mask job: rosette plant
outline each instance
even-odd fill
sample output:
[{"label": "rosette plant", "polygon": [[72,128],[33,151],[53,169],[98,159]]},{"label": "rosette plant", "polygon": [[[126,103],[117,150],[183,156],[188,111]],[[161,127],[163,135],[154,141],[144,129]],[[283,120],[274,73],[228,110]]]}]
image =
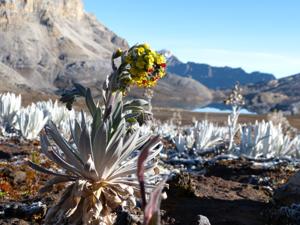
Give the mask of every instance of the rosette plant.
[{"label": "rosette plant", "polygon": [[[103,86],[103,94],[104,108],[95,103],[89,88],[85,88],[79,84],[75,84],[75,88],[64,93],[61,99],[70,109],[77,96],[85,97],[87,107],[93,119],[90,130],[87,126],[83,115],[80,123],[76,121],[74,126],[70,126],[71,134],[71,140],[67,142],[58,131],[54,122],[49,122],[45,127],[45,132],[40,136],[42,152],[51,160],[64,169],[64,173],[50,170],[30,162],[29,165],[35,169],[55,176],[41,189],[41,192],[49,191],[54,184],[63,183],[68,184],[61,198],[57,204],[48,210],[45,220],[45,224],[111,224],[113,221],[111,212],[119,206],[131,207],[135,205],[135,199],[140,193],[139,183],[136,176],[138,151],[146,148],[150,153],[145,165],[145,171],[150,171],[155,165],[154,159],[162,147],[159,138],[140,134],[140,129],[129,130],[132,121],[139,122],[139,118],[146,113],[143,107],[147,103],[143,100],[133,100],[129,102],[123,102],[123,94],[130,89],[130,85],[136,84],[137,76],[143,76],[139,74],[132,74],[130,71],[140,58],[132,59],[131,64],[126,57],[136,54],[140,46],[135,46],[127,51],[117,50],[112,57],[112,71]],[[149,71],[148,64],[145,64],[144,71],[148,74],[150,83],[152,77],[161,70],[158,61],[152,63],[153,71]],[[150,191],[154,186],[147,182],[145,186],[145,192]],[[119,65],[115,65],[116,58],[120,58]],[[150,181],[155,175],[145,180]]]},{"label": "rosette plant", "polygon": [[17,113],[20,111],[21,107],[21,95],[18,95],[18,96],[13,93],[1,93],[0,96],[0,136],[2,132],[6,134],[6,131],[11,129],[16,123],[17,119]]}]

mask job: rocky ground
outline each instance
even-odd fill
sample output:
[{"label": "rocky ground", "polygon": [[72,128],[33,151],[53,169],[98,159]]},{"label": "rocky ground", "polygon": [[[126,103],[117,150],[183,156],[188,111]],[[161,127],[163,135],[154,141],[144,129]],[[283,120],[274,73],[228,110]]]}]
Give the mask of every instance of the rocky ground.
[{"label": "rocky ground", "polygon": [[208,166],[206,173],[202,174],[200,173],[190,174],[186,173],[179,176],[170,182],[170,188],[168,192],[168,199],[162,203],[162,209],[166,210],[167,220],[173,222],[169,224],[198,224],[199,215],[205,215],[210,221],[211,225],[247,225],[284,224],[279,222],[279,218],[275,214],[278,206],[273,203],[272,197],[275,189],[287,180],[295,171],[280,166],[276,168],[266,170],[266,169],[251,168],[247,161],[239,160],[237,161],[223,161],[214,165]]},{"label": "rocky ground", "polygon": [[[199,224],[199,216],[203,215],[207,217],[212,225],[260,225],[299,224],[293,220],[290,220],[280,207],[291,205],[298,195],[290,196],[287,186],[283,191],[279,189],[298,169],[297,164],[292,164],[285,161],[262,162],[249,160],[244,158],[230,159],[213,158],[210,154],[203,162],[193,165],[192,169],[178,165],[165,164],[173,171],[182,171],[174,175],[168,182],[169,186],[167,192],[168,198],[162,202],[162,224],[186,225]],[[26,165],[26,158],[49,168],[54,166],[39,154],[39,142],[25,143],[13,138],[11,141],[0,141],[0,224],[42,224],[44,215],[60,194],[64,186],[57,186],[51,194],[39,195],[38,191],[49,177],[43,174],[37,173]],[[135,219],[121,213],[118,224],[140,224]],[[140,215],[142,210],[137,209],[133,214]],[[295,187],[291,188],[295,192]]]}]

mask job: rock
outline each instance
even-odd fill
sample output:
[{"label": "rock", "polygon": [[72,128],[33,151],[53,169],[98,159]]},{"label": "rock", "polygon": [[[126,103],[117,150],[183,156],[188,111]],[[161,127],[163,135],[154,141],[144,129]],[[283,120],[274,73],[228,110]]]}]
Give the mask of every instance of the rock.
[{"label": "rock", "polygon": [[208,218],[204,216],[200,215],[198,216],[199,218],[198,225],[211,225]]},{"label": "rock", "polygon": [[29,204],[22,203],[18,203],[10,202],[12,203],[2,204],[0,206],[0,219],[6,219],[17,218],[27,220],[33,219],[35,217],[41,217],[45,215],[47,209],[46,205],[41,202],[37,202]]},{"label": "rock", "polygon": [[11,153],[5,152],[0,150],[0,159],[4,159],[7,160],[12,158],[12,154]]},{"label": "rock", "polygon": [[300,201],[300,172],[297,172],[294,176],[290,177],[290,178],[287,182],[287,183],[277,189],[274,194],[273,199],[278,203],[281,205],[283,205],[288,206],[293,204],[294,203],[299,203]]},{"label": "rock", "polygon": [[25,181],[27,177],[26,173],[22,171],[17,171],[15,172],[14,173],[14,183],[16,184],[21,183]]},{"label": "rock", "polygon": [[29,225],[33,223],[30,223],[24,220],[20,219],[12,218],[14,219],[5,219],[1,220],[1,223],[0,224],[3,225]]}]

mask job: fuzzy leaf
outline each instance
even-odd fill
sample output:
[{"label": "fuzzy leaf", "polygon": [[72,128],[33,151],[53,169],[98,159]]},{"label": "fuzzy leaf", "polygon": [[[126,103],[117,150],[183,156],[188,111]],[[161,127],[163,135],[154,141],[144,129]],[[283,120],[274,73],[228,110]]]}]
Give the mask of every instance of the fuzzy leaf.
[{"label": "fuzzy leaf", "polygon": [[94,117],[96,112],[97,108],[95,104],[92,96],[91,93],[90,89],[88,88],[86,92],[86,97],[85,95],[86,100],[86,104],[92,116]]},{"label": "fuzzy leaf", "polygon": [[140,184],[141,194],[143,207],[147,206],[146,205],[145,186],[144,176],[145,170],[145,163],[149,154],[150,149],[158,143],[160,142],[160,140],[159,136],[156,136],[148,141],[143,148],[138,158],[137,172],[138,180]]},{"label": "fuzzy leaf", "polygon": [[165,186],[166,180],[168,179],[164,179],[154,190],[151,194],[150,197],[149,201],[146,206],[144,210],[144,221],[143,225],[159,225],[161,224],[160,219],[160,208],[162,191]]},{"label": "fuzzy leaf", "polygon": [[92,144],[94,141],[96,132],[99,128],[101,124],[102,120],[101,121],[102,115],[102,113],[100,108],[97,108],[95,113],[93,117],[92,128],[91,136],[92,140]]}]

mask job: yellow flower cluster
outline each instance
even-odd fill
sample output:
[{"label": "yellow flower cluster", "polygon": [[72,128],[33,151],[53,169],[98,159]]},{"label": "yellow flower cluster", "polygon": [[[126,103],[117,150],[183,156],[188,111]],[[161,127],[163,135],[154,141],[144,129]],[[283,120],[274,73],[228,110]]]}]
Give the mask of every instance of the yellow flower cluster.
[{"label": "yellow flower cluster", "polygon": [[164,56],[152,50],[148,44],[140,44],[142,45],[137,45],[130,49],[125,59],[126,63],[130,64],[129,72],[131,76],[130,84],[135,84],[139,87],[152,87],[156,85],[157,81],[161,78],[165,76],[166,60]]}]

